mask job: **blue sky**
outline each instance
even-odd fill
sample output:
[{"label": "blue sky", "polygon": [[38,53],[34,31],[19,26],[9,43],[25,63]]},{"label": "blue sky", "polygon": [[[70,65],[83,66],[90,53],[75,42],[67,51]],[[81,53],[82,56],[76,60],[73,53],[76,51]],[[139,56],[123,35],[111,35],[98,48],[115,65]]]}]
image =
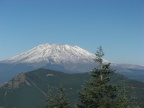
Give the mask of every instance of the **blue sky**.
[{"label": "blue sky", "polygon": [[126,63],[142,65],[144,66],[144,4],[144,0],[0,0],[0,60],[8,58],[30,49],[40,44],[46,43],[65,44],[76,45],[81,47],[93,53],[95,53],[97,49],[100,44],[103,48],[105,53],[105,59],[113,62],[120,63]]}]

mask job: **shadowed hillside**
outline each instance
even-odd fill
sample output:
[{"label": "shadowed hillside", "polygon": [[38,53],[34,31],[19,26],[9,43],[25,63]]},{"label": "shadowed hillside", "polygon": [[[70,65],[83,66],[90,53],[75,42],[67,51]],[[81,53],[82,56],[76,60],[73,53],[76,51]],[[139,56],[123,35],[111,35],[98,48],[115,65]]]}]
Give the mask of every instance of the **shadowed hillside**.
[{"label": "shadowed hillside", "polygon": [[[73,106],[77,101],[78,103],[78,95],[77,91],[81,89],[81,85],[85,84],[84,83],[84,80],[89,80],[90,78],[88,74],[89,73],[73,74],[68,74],[61,72],[45,69],[39,69],[37,70],[25,73],[19,74],[19,75],[15,77],[7,83],[3,85],[0,89],[0,106],[3,107],[9,108],[13,107],[20,108],[41,108],[45,107],[47,93],[48,91],[48,87],[50,87],[53,89],[57,88],[60,84],[64,84],[62,85],[66,88],[69,95],[70,101]],[[130,97],[128,98],[130,102],[136,103],[142,106],[144,97],[143,95],[144,93],[143,87],[144,89],[144,83],[132,80],[130,80],[123,76],[118,74],[114,74],[112,77],[112,79],[111,83],[116,83],[120,84],[125,85],[127,94]]]}]

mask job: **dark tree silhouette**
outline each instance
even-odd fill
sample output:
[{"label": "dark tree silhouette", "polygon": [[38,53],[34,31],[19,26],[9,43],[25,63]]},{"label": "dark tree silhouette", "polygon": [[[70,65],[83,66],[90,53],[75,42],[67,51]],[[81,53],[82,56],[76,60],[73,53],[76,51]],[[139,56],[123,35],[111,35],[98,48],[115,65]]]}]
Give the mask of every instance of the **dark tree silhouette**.
[{"label": "dark tree silhouette", "polygon": [[81,104],[77,105],[78,108],[127,108],[127,100],[124,92],[119,92],[118,87],[117,85],[110,84],[110,75],[114,74],[115,70],[111,69],[110,67],[110,63],[104,63],[102,58],[104,55],[104,53],[102,47],[99,47],[98,51],[96,53],[96,57],[95,61],[97,62],[99,66],[96,68],[94,68],[90,74],[91,76],[91,80],[86,82],[85,82],[87,86],[82,88],[82,91],[79,92],[79,96]]}]

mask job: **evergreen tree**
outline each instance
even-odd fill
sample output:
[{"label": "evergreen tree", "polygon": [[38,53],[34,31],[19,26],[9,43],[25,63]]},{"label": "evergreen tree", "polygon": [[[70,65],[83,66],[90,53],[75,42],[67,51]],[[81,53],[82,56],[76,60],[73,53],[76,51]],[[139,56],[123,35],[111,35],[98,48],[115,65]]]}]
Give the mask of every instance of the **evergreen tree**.
[{"label": "evergreen tree", "polygon": [[53,96],[51,95],[53,94],[50,88],[49,92],[48,90],[48,95],[47,104],[46,108],[70,108],[70,104],[67,96],[66,90],[61,86],[60,86],[57,91],[57,95]]},{"label": "evergreen tree", "polygon": [[120,91],[119,90],[118,99],[117,98],[118,102],[117,107],[120,108],[128,108],[128,103],[127,105],[128,101],[125,95],[125,90],[123,89],[124,90]]},{"label": "evergreen tree", "polygon": [[70,108],[70,104],[68,99],[67,94],[65,90],[61,85],[58,89],[58,94],[56,98],[56,108]]},{"label": "evergreen tree", "polygon": [[53,93],[51,88],[48,89],[47,100],[46,107],[44,108],[55,108],[52,106],[55,106],[56,102],[55,104],[55,99],[52,95],[52,93]]},{"label": "evergreen tree", "polygon": [[104,55],[104,51],[103,53],[102,47],[99,47],[98,51],[96,53],[96,57],[95,61],[97,62],[99,66],[98,67],[93,69],[91,73],[91,80],[87,82],[85,82],[87,86],[83,88],[81,92],[79,92],[79,96],[81,104],[76,106],[79,108],[127,108],[127,104],[125,100],[123,103],[123,99],[125,99],[125,95],[123,94],[119,94],[118,90],[118,86],[117,85],[113,85],[109,83],[110,81],[110,75],[112,75],[115,71],[111,69],[110,68],[110,63],[104,63],[102,58]]}]

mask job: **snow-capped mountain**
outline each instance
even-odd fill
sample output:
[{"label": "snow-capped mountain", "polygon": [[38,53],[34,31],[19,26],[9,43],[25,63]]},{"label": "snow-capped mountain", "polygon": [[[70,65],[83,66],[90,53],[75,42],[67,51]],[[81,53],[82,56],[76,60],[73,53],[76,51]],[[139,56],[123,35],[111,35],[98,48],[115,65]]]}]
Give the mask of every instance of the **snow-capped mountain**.
[{"label": "snow-capped mountain", "polygon": [[[16,64],[14,65],[21,64],[25,64],[30,66],[34,68],[42,68],[40,67],[48,68],[52,69],[57,70],[68,72],[82,72],[89,71],[93,64],[94,64],[94,60],[96,56],[93,54],[77,46],[64,45],[58,44],[42,44],[30,50],[13,57],[3,61],[3,63],[10,64]],[[107,61],[105,60],[104,60],[105,62]]]},{"label": "snow-capped mountain", "polygon": [[[1,78],[0,79],[1,80],[3,80],[11,78],[19,73],[28,71],[40,68],[46,68],[54,70],[57,70],[70,73],[82,72],[86,72],[91,70],[94,67],[95,63],[93,59],[95,59],[96,56],[93,54],[77,46],[64,45],[60,44],[42,44],[28,51],[24,52],[20,54],[0,62],[0,76],[5,76]],[[104,62],[107,62],[105,59]]]},{"label": "snow-capped mountain", "polygon": [[93,62],[93,60],[95,57],[95,55],[77,46],[64,45],[54,44],[44,44],[40,45],[30,50],[13,57],[8,59],[2,62],[9,63],[28,63],[34,65],[38,63],[42,63],[41,66],[43,66],[47,64],[48,63],[54,64],[69,63],[67,62],[72,63],[78,63],[85,62],[85,63],[89,62]]},{"label": "snow-capped mountain", "polygon": [[[0,62],[0,80],[8,80],[19,73],[28,71],[40,68],[44,68],[61,71],[69,73],[86,72],[91,71],[95,66],[96,68],[96,64],[94,61],[95,57],[96,58],[95,54],[93,54],[77,46],[73,46],[60,44],[42,44],[28,51],[24,52],[20,54]],[[121,64],[123,65],[116,64],[112,64],[112,66],[121,70],[123,67],[125,71],[127,68],[134,69],[142,68],[144,71],[144,67],[142,67],[134,65],[127,65]],[[108,62],[107,60],[103,60],[103,62]]]},{"label": "snow-capped mountain", "polygon": [[[61,71],[65,71],[64,70],[68,72],[68,71],[82,72],[89,71],[95,63],[94,64],[94,60],[96,57],[95,55],[77,46],[64,45],[56,44],[42,44],[26,52],[20,54],[14,57],[8,59],[2,62],[5,62],[3,63],[22,64],[27,64],[35,68],[46,67],[52,68],[52,69],[56,67],[58,68],[58,66]],[[107,60],[104,60],[104,62],[107,62]],[[63,69],[61,70],[60,68],[61,68]]]}]

